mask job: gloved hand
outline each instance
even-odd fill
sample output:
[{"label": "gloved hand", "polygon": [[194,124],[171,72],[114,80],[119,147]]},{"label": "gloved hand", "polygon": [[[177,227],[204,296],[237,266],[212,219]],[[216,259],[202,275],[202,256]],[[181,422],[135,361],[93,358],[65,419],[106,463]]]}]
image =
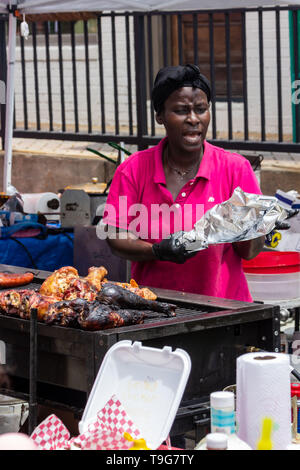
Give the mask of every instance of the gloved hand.
[{"label": "gloved hand", "polygon": [[299,210],[297,209],[289,209],[291,210],[287,210],[288,216],[287,214],[287,219],[289,219],[294,216],[298,214],[299,212]]},{"label": "gloved hand", "polygon": [[[267,244],[270,244],[272,242],[272,238],[276,230],[287,230],[290,228],[290,224],[284,221],[277,221],[274,228],[270,233],[266,235],[266,240]],[[292,209],[290,210],[286,210],[287,214],[286,220],[291,218],[298,214],[299,212],[300,211],[296,209]]]},{"label": "gloved hand", "polygon": [[[267,243],[271,243],[273,235],[275,230],[287,230],[292,227],[287,222],[283,222],[277,221],[276,223],[275,221],[275,226],[271,232],[266,235],[266,241]],[[287,210],[288,214],[287,219],[289,219],[295,215],[296,215],[300,212],[297,209],[288,211]]]},{"label": "gloved hand", "polygon": [[152,245],[152,250],[156,258],[161,261],[168,261],[173,262],[178,264],[182,264],[188,259],[196,255],[198,252],[188,252],[185,247],[184,243],[180,241],[180,237],[184,232],[180,231],[173,234],[167,239],[163,239],[160,243],[156,243]]}]

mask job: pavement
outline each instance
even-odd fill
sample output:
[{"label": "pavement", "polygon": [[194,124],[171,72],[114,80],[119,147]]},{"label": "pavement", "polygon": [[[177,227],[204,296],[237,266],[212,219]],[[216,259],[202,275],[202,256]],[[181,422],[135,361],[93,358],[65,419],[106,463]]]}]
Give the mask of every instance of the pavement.
[{"label": "pavement", "polygon": [[[30,152],[32,154],[37,154],[44,153],[50,155],[60,155],[86,157],[90,157],[92,153],[87,150],[87,147],[91,147],[97,150],[107,153],[116,154],[116,152],[109,144],[74,141],[23,138],[13,138],[13,150],[22,153]],[[264,159],[263,164],[269,164],[271,163],[278,167],[279,163],[291,164],[294,165],[300,169],[300,154],[263,152],[257,151],[247,151],[247,154],[256,155],[263,155]],[[126,146],[125,148],[132,152],[136,150],[135,146]]]},{"label": "pavement", "polygon": [[[108,155],[116,156],[118,152],[109,145],[107,144],[76,141],[42,139],[20,138],[13,138],[13,152],[18,153],[29,153],[33,155],[44,154],[56,156],[79,157],[87,158],[91,157],[95,158],[94,154],[87,150],[87,146],[104,153],[104,154]],[[136,150],[135,146],[125,146],[126,149],[133,153]]]}]

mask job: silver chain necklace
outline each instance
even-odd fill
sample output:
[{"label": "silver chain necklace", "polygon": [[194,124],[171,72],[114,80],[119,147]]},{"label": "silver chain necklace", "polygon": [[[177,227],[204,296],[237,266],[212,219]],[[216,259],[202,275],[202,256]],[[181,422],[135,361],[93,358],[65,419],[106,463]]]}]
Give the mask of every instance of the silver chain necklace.
[{"label": "silver chain necklace", "polygon": [[[186,175],[187,175],[195,168],[196,164],[195,164],[190,168],[187,170],[183,171],[175,167],[174,167],[170,164],[169,157],[168,147],[167,145],[166,152],[166,160],[167,164],[171,170],[172,170],[179,176],[182,181]],[[197,165],[199,165],[199,162],[197,162]]]}]

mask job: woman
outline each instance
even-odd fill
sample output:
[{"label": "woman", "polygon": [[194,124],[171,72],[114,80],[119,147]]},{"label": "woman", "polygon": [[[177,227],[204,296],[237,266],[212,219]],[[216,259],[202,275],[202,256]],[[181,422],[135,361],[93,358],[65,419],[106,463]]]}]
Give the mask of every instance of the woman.
[{"label": "woman", "polygon": [[209,144],[205,139],[210,120],[210,85],[195,65],[162,68],[155,79],[152,97],[157,122],[165,127],[166,137],[155,147],[135,153],[118,167],[110,188],[104,220],[110,230],[108,242],[114,254],[132,261],[132,277],[141,285],[163,288],[244,301],[252,301],[242,267],[242,258],[249,259],[256,256],[263,248],[264,237],[250,241],[212,246],[191,256],[183,246],[175,246],[173,238],[168,235],[181,230],[191,230],[194,224],[204,213],[215,205],[229,199],[236,187],[240,186],[245,192],[261,194],[257,180],[249,162],[243,157]]}]

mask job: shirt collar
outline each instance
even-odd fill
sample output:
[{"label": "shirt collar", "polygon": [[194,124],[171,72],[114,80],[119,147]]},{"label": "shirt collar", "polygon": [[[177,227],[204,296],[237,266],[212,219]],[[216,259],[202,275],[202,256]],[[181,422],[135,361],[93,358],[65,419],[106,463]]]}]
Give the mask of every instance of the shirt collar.
[{"label": "shirt collar", "polygon": [[208,180],[210,180],[211,176],[212,160],[211,158],[212,150],[211,146],[205,139],[204,144],[204,151],[201,162],[200,163],[197,174],[196,174],[195,178],[200,178],[198,177],[204,178]]},{"label": "shirt collar", "polygon": [[154,183],[159,183],[166,184],[166,180],[163,165],[163,150],[167,141],[167,137],[164,137],[155,148],[155,152],[154,156],[155,164]]},{"label": "shirt collar", "polygon": [[[163,150],[165,146],[167,141],[167,137],[164,137],[155,148],[154,161],[155,159],[155,167],[154,182],[157,183],[166,184],[166,180],[163,165],[163,160],[162,158],[163,154]],[[204,141],[204,151],[202,159],[200,163],[198,171],[194,178],[203,178],[209,180],[211,176],[211,162],[210,157],[212,152],[211,145],[206,141]]]}]

